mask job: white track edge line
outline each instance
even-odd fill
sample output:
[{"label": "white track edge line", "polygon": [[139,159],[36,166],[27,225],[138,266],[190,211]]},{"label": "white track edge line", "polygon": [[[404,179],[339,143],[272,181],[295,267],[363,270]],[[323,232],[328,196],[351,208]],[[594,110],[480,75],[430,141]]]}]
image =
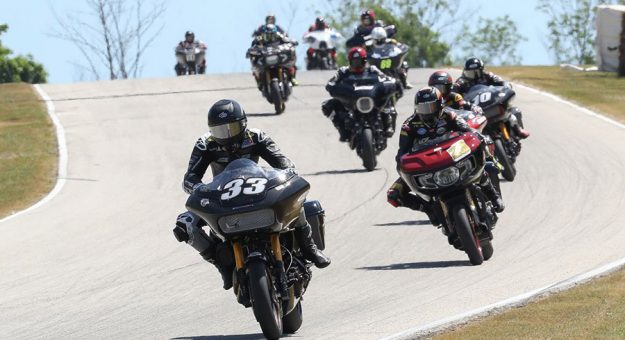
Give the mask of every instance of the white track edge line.
[{"label": "white track edge line", "polygon": [[[492,312],[505,310],[522,305],[541,295],[549,294],[561,291],[588,280],[605,275],[622,267],[625,266],[625,257],[592,270],[572,277],[563,281],[559,282],[498,302],[460,314],[439,320],[420,326],[414,327],[404,331],[382,338],[381,340],[409,339],[426,336],[454,326],[463,324],[479,317],[485,316]],[[589,116],[596,118],[625,130],[625,125],[615,120],[600,114],[550,93],[527,86],[515,83],[514,86],[522,88],[549,98],[572,107]]]},{"label": "white track edge line", "polygon": [[17,212],[4,218],[0,219],[0,223],[8,221],[14,218],[31,211],[45,204],[55,197],[62,189],[66,181],[68,159],[68,155],[65,132],[60,120],[56,114],[54,105],[50,97],[44,91],[39,84],[32,85],[44,101],[45,101],[48,115],[54,124],[57,140],[57,147],[59,156],[58,163],[58,172],[56,184],[52,190],[44,197],[33,205],[23,210]]}]

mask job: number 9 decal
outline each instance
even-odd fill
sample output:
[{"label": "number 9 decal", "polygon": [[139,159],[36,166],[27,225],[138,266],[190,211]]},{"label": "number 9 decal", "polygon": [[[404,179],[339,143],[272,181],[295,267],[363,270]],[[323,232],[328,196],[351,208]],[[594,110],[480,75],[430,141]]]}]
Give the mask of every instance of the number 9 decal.
[{"label": "number 9 decal", "polygon": [[265,186],[268,180],[264,178],[249,178],[245,180],[238,178],[240,179],[235,179],[227,183],[222,187],[225,192],[221,194],[221,200],[228,200],[234,198],[238,196],[242,193],[246,195],[253,195],[262,193],[265,189]]}]

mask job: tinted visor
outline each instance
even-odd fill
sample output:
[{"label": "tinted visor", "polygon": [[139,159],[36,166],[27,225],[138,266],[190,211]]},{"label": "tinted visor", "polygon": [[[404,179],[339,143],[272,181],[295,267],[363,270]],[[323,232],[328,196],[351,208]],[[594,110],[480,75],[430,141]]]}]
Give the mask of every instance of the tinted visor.
[{"label": "tinted visor", "polygon": [[243,120],[233,122],[214,126],[209,126],[210,133],[215,139],[220,140],[227,140],[241,135],[244,131],[246,127],[246,122]]},{"label": "tinted visor", "polygon": [[362,58],[354,58],[350,60],[350,67],[354,69],[360,69],[364,68],[366,63],[364,59]]},{"label": "tinted visor", "polygon": [[464,77],[468,78],[469,79],[476,79],[480,77],[481,75],[481,70],[478,69],[474,70],[466,70],[466,68],[463,72]]},{"label": "tinted visor", "polygon": [[436,84],[432,86],[434,87],[440,91],[443,95],[447,95],[449,93],[451,86],[452,85],[444,84]]},{"label": "tinted visor", "polygon": [[415,113],[419,115],[424,115],[433,114],[438,115],[438,114],[440,110],[440,106],[438,101],[434,101],[430,102],[427,102],[415,104]]}]

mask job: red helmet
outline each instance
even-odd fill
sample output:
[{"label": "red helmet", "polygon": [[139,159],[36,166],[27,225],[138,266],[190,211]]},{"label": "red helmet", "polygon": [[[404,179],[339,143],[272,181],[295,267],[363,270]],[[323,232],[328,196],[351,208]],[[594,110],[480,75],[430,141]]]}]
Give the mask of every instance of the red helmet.
[{"label": "red helmet", "polygon": [[362,25],[366,26],[370,26],[374,25],[375,21],[375,14],[373,10],[368,10],[370,9],[363,11],[360,16],[360,18]]},{"label": "red helmet", "polygon": [[363,73],[366,63],[366,51],[361,47],[354,47],[349,50],[347,57],[348,57],[350,71],[358,74]]},{"label": "red helmet", "polygon": [[428,83],[429,86],[437,88],[441,92],[443,96],[447,96],[450,91],[453,84],[453,80],[451,76],[448,72],[444,71],[435,71],[430,77]]}]

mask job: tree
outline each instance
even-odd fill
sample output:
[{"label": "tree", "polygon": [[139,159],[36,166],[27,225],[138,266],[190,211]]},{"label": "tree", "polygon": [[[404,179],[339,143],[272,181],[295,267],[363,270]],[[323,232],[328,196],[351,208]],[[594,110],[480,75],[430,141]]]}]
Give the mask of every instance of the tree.
[{"label": "tree", "polygon": [[143,55],[147,48],[164,28],[164,24],[157,25],[166,8],[163,1],[155,2],[146,10],[144,5],[147,1],[143,0],[85,0],[89,10],[87,14],[75,12],[67,14],[63,17],[55,13],[56,19],[59,29],[50,34],[54,37],[72,42],[79,50],[87,65],[77,63],[82,68],[90,71],[95,79],[100,79],[102,70],[105,69],[110,79],[136,77],[141,74]]},{"label": "tree", "polygon": [[464,25],[464,31],[468,32],[461,41],[463,59],[470,56],[477,56],[487,63],[499,65],[520,64],[521,58],[517,50],[518,43],[527,39],[519,33],[515,23],[511,20],[509,16],[505,16],[492,19],[486,19],[480,18],[478,26],[472,32],[468,26]]},{"label": "tree", "polygon": [[[23,56],[19,55],[13,58],[10,57],[12,51],[3,45],[0,39],[0,83],[16,82],[41,83],[46,83],[47,74],[42,65],[34,61],[33,57],[31,55]],[[3,23],[0,27],[0,35],[8,31],[9,26]]]},{"label": "tree", "polygon": [[[570,62],[575,62],[579,64],[593,64],[595,61],[595,56],[594,43],[596,35],[595,23],[596,7],[601,4],[614,3],[618,1],[594,0],[540,0],[536,8],[543,11],[550,17],[547,23],[548,31],[548,47],[552,52],[557,63]],[[617,2],[623,4],[623,0]]]},{"label": "tree", "polygon": [[354,25],[359,22],[359,14],[364,9],[371,9],[375,11],[377,19],[381,19],[387,24],[395,24],[398,32],[395,38],[411,47],[407,57],[408,64],[419,67],[432,67],[437,65],[450,63],[449,53],[450,45],[442,40],[442,29],[448,30],[456,19],[456,15],[459,8],[457,0],[434,0],[430,1],[416,0],[392,0],[388,1],[376,0],[341,0],[336,2],[327,2],[327,12],[326,16],[332,26],[347,38],[352,37]]}]

